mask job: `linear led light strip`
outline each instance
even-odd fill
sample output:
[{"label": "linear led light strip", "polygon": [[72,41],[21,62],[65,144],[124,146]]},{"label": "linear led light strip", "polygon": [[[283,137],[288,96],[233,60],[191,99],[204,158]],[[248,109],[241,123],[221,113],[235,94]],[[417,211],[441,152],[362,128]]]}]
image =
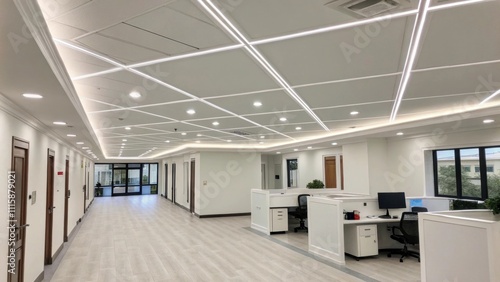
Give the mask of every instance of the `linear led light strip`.
[{"label": "linear led light strip", "polygon": [[393,106],[390,118],[391,123],[395,120],[411,74],[422,34],[423,28],[425,24],[428,10],[430,4],[430,0],[420,0],[419,5],[417,17],[415,23],[413,30],[407,55],[396,97],[396,100]]},{"label": "linear led light strip", "polygon": [[[274,37],[250,42],[250,45],[256,45],[286,40],[306,36],[344,29],[368,24],[376,22],[399,18],[408,16],[418,13],[417,9],[406,11],[364,20],[348,23],[331,26],[287,35]],[[209,54],[226,51],[243,47],[243,43],[240,44],[212,49],[198,52],[175,56],[138,63],[128,66],[130,67],[141,67],[164,62],[193,57]],[[434,11],[482,2],[486,0],[472,0],[468,1],[465,1],[446,4],[429,7],[429,11]],[[101,75],[114,72],[121,70],[121,68],[114,68],[109,70],[83,75],[71,79],[74,80],[78,80]],[[203,2],[202,5],[206,5]]]},{"label": "linear led light strip", "polygon": [[319,118],[311,109],[280,75],[262,55],[255,49],[245,37],[224,15],[210,0],[205,1],[210,5],[211,9],[201,0],[197,1],[202,5],[204,9],[212,15],[226,31],[240,43],[245,45],[245,49],[258,61],[285,90],[315,121],[327,131],[329,131],[329,129]]},{"label": "linear led light strip", "polygon": [[227,113],[233,116],[244,120],[257,126],[291,139],[294,140],[296,139],[294,138],[275,130],[259,124],[244,117],[242,117],[228,110],[211,103],[200,98],[183,90],[162,81],[145,73],[119,63],[111,59],[76,45],[59,39],[53,39],[58,43],[62,44],[68,47],[92,56],[107,62],[125,70],[133,73],[166,87],[184,95],[190,98]]},{"label": "linear led light strip", "polygon": [[479,105],[481,105],[485,103],[493,98],[499,94],[500,94],[500,89],[498,90],[488,97],[479,103]]}]

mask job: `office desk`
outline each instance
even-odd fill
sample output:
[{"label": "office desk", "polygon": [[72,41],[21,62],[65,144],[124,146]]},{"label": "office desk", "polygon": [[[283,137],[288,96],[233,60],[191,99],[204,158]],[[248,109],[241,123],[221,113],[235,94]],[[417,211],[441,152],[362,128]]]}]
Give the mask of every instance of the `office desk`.
[{"label": "office desk", "polygon": [[[326,197],[310,197],[308,200],[308,234],[309,252],[341,265],[345,265],[345,226],[355,227],[358,225],[372,224],[377,225],[377,238],[378,248],[382,249],[396,247],[400,247],[400,244],[390,238],[390,231],[385,227],[388,225],[397,225],[401,219],[368,218],[365,216],[370,215],[380,214],[381,212],[378,208],[377,200],[364,198],[355,199],[351,198],[338,199],[334,199]],[[349,211],[355,209],[361,211],[361,220],[344,220],[344,210]],[[394,215],[400,215],[404,209],[390,211]]]}]

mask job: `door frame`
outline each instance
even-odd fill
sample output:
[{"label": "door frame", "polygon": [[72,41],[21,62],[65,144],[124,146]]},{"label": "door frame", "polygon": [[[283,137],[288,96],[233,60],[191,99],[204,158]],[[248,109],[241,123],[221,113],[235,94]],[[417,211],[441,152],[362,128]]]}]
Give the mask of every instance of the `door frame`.
[{"label": "door frame", "polygon": [[189,195],[190,201],[189,200],[190,205],[190,211],[191,213],[195,213],[195,165],[196,167],[195,159],[193,158],[190,163],[190,197]]},{"label": "door frame", "polygon": [[[15,259],[18,264],[14,274],[8,271],[7,272],[7,281],[14,282],[24,281],[24,265],[26,233],[26,227],[30,225],[26,225],[27,211],[28,174],[29,164],[29,142],[20,138],[14,136],[12,137],[11,166],[11,171],[8,173],[14,172],[14,179],[15,177],[15,160],[16,156],[15,151],[17,149],[24,150],[24,154],[23,173],[21,181],[22,185],[20,198],[22,200],[14,202],[16,206],[19,202],[21,204],[19,221],[16,225],[16,229],[21,231],[20,237],[21,245],[20,258],[16,257]],[[18,188],[19,179],[15,179],[15,184]],[[8,265],[7,271],[10,269]],[[13,280],[17,277],[17,281]]]},{"label": "door frame", "polygon": [[168,163],[165,163],[164,165],[165,169],[165,173],[164,186],[165,195],[164,195],[167,200],[168,198]]},{"label": "door frame", "polygon": [[49,148],[47,151],[47,167],[46,204],[45,232],[45,244],[44,263],[45,265],[52,264],[52,258],[53,220],[54,200],[54,191],[55,157],[55,151]]},{"label": "door frame", "polygon": [[172,181],[171,185],[172,193],[172,202],[175,203],[176,203],[175,199],[176,181],[176,163],[172,163]]},{"label": "door frame", "polygon": [[64,197],[65,197],[64,202],[64,221],[63,238],[64,242],[68,242],[68,213],[69,207],[68,209],[70,195],[69,184],[69,157],[70,156],[66,155],[65,164],[65,183],[64,192],[65,190]]}]

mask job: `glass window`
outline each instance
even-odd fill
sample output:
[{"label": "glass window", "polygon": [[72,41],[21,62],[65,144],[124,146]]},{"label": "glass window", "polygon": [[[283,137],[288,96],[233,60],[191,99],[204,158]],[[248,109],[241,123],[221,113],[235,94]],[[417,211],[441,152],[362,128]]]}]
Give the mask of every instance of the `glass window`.
[{"label": "glass window", "polygon": [[143,164],[142,179],[142,184],[149,184],[149,164]]},{"label": "glass window", "polygon": [[462,165],[462,170],[465,172],[471,172],[471,167],[466,165]]},{"label": "glass window", "polygon": [[158,168],[158,164],[150,164],[150,178],[149,183],[152,184],[157,184],[157,178]]},{"label": "glass window", "polygon": [[489,198],[497,196],[500,196],[500,169],[498,169],[500,166],[500,147],[495,147],[493,148],[485,148],[485,156],[487,168],[487,184],[488,196]]},{"label": "glass window", "polygon": [[113,172],[113,177],[114,185],[124,185],[127,183],[126,174],[126,170],[124,169],[115,169]]},{"label": "glass window", "polygon": [[94,177],[97,184],[98,181],[102,186],[110,186],[112,181],[112,166],[107,164],[97,164],[96,163],[94,171],[95,173]]},{"label": "glass window", "polygon": [[128,184],[131,185],[139,185],[140,175],[140,169],[129,169],[128,172]]},{"label": "glass window", "polygon": [[288,159],[287,162],[287,177],[288,187],[293,188],[299,187],[298,186],[298,160],[296,159]]},{"label": "glass window", "polygon": [[[481,198],[481,179],[480,175],[479,152],[479,148],[473,148],[471,149],[460,149],[460,159],[462,168],[461,173],[461,188],[462,196],[466,197]],[[471,166],[475,167],[474,173],[467,172],[463,169],[464,165]]]},{"label": "glass window", "polygon": [[454,150],[444,150],[442,151],[436,151],[437,171],[438,194],[442,195],[457,196],[457,186],[455,164],[455,157]]}]

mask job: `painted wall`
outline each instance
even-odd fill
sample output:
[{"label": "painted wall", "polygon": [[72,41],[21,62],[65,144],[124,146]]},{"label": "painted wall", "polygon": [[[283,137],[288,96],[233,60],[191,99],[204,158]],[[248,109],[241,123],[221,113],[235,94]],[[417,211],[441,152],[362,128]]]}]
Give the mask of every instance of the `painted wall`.
[{"label": "painted wall", "polygon": [[282,164],[282,179],[283,187],[287,187],[287,175],[286,160],[296,158],[298,161],[298,188],[305,188],[309,182],[315,179],[319,179],[325,182],[324,167],[324,157],[329,156],[337,156],[342,154],[342,147],[336,147],[331,149],[311,150],[291,153],[287,154],[283,154],[281,158]]},{"label": "painted wall", "polygon": [[250,213],[250,199],[251,189],[259,188],[261,185],[261,153],[249,152],[200,152],[200,185],[196,196],[198,200],[197,205],[198,214],[203,215],[211,215],[241,213]]},{"label": "painted wall", "polygon": [[[33,281],[44,271],[45,223],[47,156],[47,148],[55,151],[54,201],[53,234],[52,250],[54,254],[63,243],[64,207],[64,176],[57,175],[58,170],[65,173],[65,159],[68,154],[70,161],[70,172],[69,187],[72,195],[69,200],[68,225],[68,234],[73,230],[79,220],[84,214],[84,194],[82,189],[85,177],[82,162],[90,162],[77,152],[59,143],[3,111],[0,111],[0,145],[4,153],[0,155],[0,183],[4,183],[4,188],[0,194],[0,222],[6,227],[8,222],[6,185],[7,181],[7,172],[11,167],[11,157],[12,137],[15,136],[29,141],[30,145],[28,185],[28,195],[36,190],[36,201],[33,205],[29,199],[27,205],[27,223],[30,224],[26,232],[25,271],[25,281]],[[7,254],[7,228],[0,229],[0,253]],[[0,258],[0,265],[6,268],[7,258],[3,254]],[[91,198],[87,202],[87,206],[93,199],[93,193],[89,193]],[[93,183],[93,176],[90,172],[90,183]],[[90,169],[91,173],[93,168],[91,164]]]},{"label": "painted wall", "polygon": [[344,179],[345,191],[355,193],[369,194],[370,180],[368,165],[369,161],[368,150],[368,144],[365,142],[360,142],[362,143],[347,144],[342,147],[343,154],[344,174]]}]

